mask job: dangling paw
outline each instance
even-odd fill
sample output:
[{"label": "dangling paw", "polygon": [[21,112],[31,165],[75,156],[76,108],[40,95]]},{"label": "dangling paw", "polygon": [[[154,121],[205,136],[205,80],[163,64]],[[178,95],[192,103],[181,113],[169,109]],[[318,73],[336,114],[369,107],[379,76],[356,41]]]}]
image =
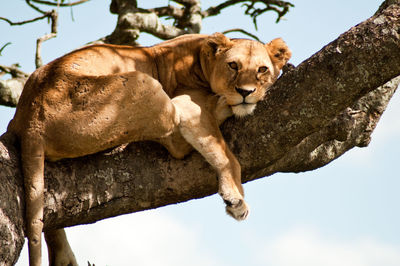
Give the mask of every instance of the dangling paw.
[{"label": "dangling paw", "polygon": [[232,199],[228,200],[224,199],[224,201],[226,205],[226,212],[235,219],[239,221],[245,220],[248,217],[249,213],[249,207],[246,202],[242,199]]}]

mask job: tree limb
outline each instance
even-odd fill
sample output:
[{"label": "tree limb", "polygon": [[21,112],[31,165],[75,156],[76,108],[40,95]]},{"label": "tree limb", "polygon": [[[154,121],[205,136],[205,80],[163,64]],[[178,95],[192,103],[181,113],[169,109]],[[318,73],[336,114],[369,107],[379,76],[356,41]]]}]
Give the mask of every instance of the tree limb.
[{"label": "tree limb", "polygon": [[[258,105],[254,115],[243,119],[230,119],[221,127],[225,138],[242,165],[243,181],[247,182],[280,171],[304,171],[324,165],[354,146],[365,146],[376,123],[398,85],[399,80],[394,78],[400,75],[400,1],[398,0],[378,14],[351,29],[294,69],[284,74],[268,92],[266,100]],[[143,142],[130,144],[123,152],[118,149],[76,159],[69,159],[54,163],[47,162],[45,174],[46,190],[45,227],[49,229],[87,223],[114,216],[163,206],[209,195],[217,191],[216,174],[198,153],[193,153],[184,160],[175,160],[158,144]],[[23,241],[23,184],[19,166],[19,155],[12,135],[6,134],[0,138],[0,215],[0,241],[0,257],[9,265],[17,259]]]},{"label": "tree limb", "polygon": [[176,19],[179,19],[183,17],[184,13],[184,9],[175,7],[175,6],[168,5],[168,6],[159,7],[155,8],[148,9],[148,11],[154,13],[159,17],[168,17]]},{"label": "tree limb", "polygon": [[26,73],[18,69],[18,64],[15,64],[11,66],[6,66],[0,65],[0,77],[6,74],[10,74],[12,78],[7,80],[0,80],[0,105],[3,105],[11,107],[15,107],[18,101],[25,83],[28,78],[29,74]]},{"label": "tree limb", "polygon": [[[344,133],[338,134],[335,126],[330,126],[334,118],[342,122],[343,110],[352,106],[364,96],[383,84],[400,75],[400,41],[398,33],[400,26],[400,5],[392,5],[380,14],[351,29],[295,69],[285,74],[268,92],[267,99],[258,106],[255,114],[247,119],[227,121],[222,128],[224,135],[243,167],[244,181],[262,177],[267,168],[308,137],[327,127],[327,140],[336,139],[331,136],[339,135],[338,140],[345,140]],[[48,192],[46,197],[47,207],[45,218],[47,227],[54,227],[84,223],[124,213],[156,207],[193,198],[202,197],[216,192],[217,187],[214,172],[199,154],[194,153],[183,161],[171,159],[167,152],[155,144],[143,143],[134,143],[121,153],[98,154],[79,159],[47,164],[46,172]],[[388,92],[380,89],[381,102],[389,100]],[[360,116],[373,122],[380,114]],[[56,187],[61,187],[72,193],[59,192]],[[362,143],[359,139],[355,145]],[[95,178],[99,182],[92,182]],[[346,116],[354,113],[348,112]]]},{"label": "tree limb", "polygon": [[[252,17],[255,26],[257,30],[256,20],[258,16],[268,11],[274,11],[278,14],[277,23],[286,14],[293,5],[288,2],[276,0],[228,0],[215,7],[211,7],[204,11],[201,10],[201,5],[199,0],[174,0],[173,2],[182,4],[185,8],[178,8],[171,5],[149,9],[138,8],[136,1],[122,0],[113,0],[110,6],[111,12],[119,15],[117,25],[115,31],[110,35],[103,39],[106,43],[125,44],[136,44],[136,40],[139,36],[140,32],[145,32],[164,40],[176,37],[183,34],[200,32],[203,18],[218,15],[224,9],[239,3],[243,3],[246,7],[245,14]],[[160,17],[166,17],[174,20],[173,25],[167,25],[161,22]],[[263,4],[265,8],[258,8],[258,4]],[[241,31],[250,36],[248,32]]]},{"label": "tree limb", "polygon": [[[136,41],[140,34],[140,32],[145,32],[154,35],[154,36],[164,40],[173,38],[188,33],[193,33],[196,31],[185,28],[180,24],[174,25],[167,25],[161,22],[156,12],[169,12],[167,7],[152,9],[142,9],[137,7],[136,1],[122,0],[113,0],[110,6],[111,11],[118,14],[118,20],[116,28],[112,34],[104,38],[105,42],[117,44],[129,44],[131,45],[136,44]],[[182,17],[176,18],[177,22],[185,16],[182,13]],[[168,9],[172,11],[177,9]]]}]

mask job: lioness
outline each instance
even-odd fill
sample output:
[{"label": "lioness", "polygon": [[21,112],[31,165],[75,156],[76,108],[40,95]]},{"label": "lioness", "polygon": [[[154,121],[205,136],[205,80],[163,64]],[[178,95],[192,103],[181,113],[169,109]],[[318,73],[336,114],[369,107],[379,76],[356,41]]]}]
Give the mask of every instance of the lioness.
[{"label": "lioness", "polygon": [[[73,158],[95,153],[121,144],[143,140],[159,141],[175,158],[182,158],[194,148],[215,168],[219,178],[219,193],[226,204],[226,212],[237,220],[244,220],[249,212],[248,205],[244,202],[240,165],[226,144],[218,127],[230,115],[241,117],[252,114],[258,101],[262,100],[266,91],[276,80],[282,68],[291,56],[291,52],[281,39],[276,39],[267,44],[245,39],[230,39],[219,33],[208,36],[196,34],[182,36],[151,47],[136,47],[109,45],[93,45],[72,52],[36,70],[27,81],[17,107],[16,113],[7,130],[17,135],[20,143],[23,173],[25,185],[26,223],[29,251],[29,261],[32,266],[41,264],[41,233],[43,228],[44,188],[44,158],[52,161],[64,158]],[[77,265],[63,229],[44,232],[49,251],[49,261],[51,265]]]}]

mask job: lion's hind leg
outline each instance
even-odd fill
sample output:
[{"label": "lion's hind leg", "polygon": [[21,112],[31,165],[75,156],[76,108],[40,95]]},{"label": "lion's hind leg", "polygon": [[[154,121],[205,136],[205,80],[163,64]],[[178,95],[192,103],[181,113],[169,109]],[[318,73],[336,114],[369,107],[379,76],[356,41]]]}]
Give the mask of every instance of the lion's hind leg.
[{"label": "lion's hind leg", "polygon": [[29,258],[30,266],[41,266],[41,235],[43,227],[44,190],[44,148],[41,141],[33,136],[27,135],[21,138],[21,153],[22,167],[24,179],[25,198],[26,208],[25,212],[26,216],[26,232],[28,240]]}]

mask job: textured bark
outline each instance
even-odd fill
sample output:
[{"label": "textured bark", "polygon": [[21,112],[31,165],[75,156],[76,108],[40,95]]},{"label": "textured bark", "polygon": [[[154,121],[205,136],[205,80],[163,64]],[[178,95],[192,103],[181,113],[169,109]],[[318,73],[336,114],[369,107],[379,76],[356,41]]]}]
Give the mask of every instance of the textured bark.
[{"label": "textured bark", "polygon": [[6,74],[10,74],[12,78],[5,80],[0,80],[0,105],[3,105],[11,107],[15,107],[18,101],[22,91],[24,85],[29,75],[29,74],[25,73],[18,69],[18,65],[16,64],[11,66],[6,66],[0,65],[0,77]]},{"label": "textured bark", "polygon": [[[245,182],[281,171],[305,171],[323,166],[353,147],[367,145],[372,131],[400,81],[400,65],[400,1],[396,0],[375,16],[351,29],[294,69],[285,73],[269,91],[266,100],[259,104],[254,115],[243,119],[229,119],[222,127],[222,131],[229,145],[240,161]],[[184,160],[174,160],[159,144],[144,142],[85,157],[46,164],[45,225],[46,229],[89,223],[117,215],[139,211],[211,195],[217,191],[216,174],[198,153],[193,153]],[[0,260],[6,265],[12,264],[18,256],[23,240],[23,208],[24,204],[21,174],[19,170],[18,152],[14,146],[12,136],[5,134],[0,139]]]}]

